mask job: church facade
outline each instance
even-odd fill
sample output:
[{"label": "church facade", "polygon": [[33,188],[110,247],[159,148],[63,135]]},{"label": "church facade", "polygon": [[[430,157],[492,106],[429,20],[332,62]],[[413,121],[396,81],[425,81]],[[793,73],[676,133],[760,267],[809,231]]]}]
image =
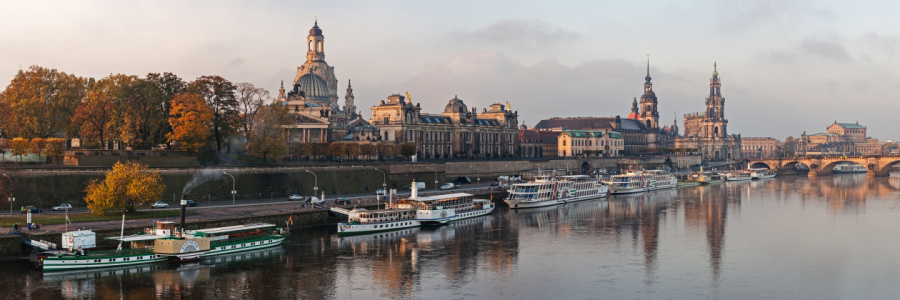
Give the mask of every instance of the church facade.
[{"label": "church facade", "polygon": [[302,143],[331,142],[351,140],[373,141],[379,139],[372,129],[364,126],[371,125],[361,118],[355,105],[352,87],[348,79],[343,108],[339,103],[338,84],[333,67],[325,61],[325,39],[322,30],[318,27],[317,20],[310,30],[306,41],[307,47],[306,61],[298,68],[290,89],[286,91],[282,81],[277,100],[285,104],[294,117],[294,122],[281,126],[285,130],[288,143]]},{"label": "church facade", "polygon": [[741,141],[740,135],[729,135],[727,129],[728,121],[725,117],[725,99],[721,93],[721,81],[714,62],[714,70],[710,79],[709,94],[706,98],[706,111],[692,113],[684,115],[684,134],[675,140],[675,148],[695,148],[700,152],[704,160],[742,160]]}]

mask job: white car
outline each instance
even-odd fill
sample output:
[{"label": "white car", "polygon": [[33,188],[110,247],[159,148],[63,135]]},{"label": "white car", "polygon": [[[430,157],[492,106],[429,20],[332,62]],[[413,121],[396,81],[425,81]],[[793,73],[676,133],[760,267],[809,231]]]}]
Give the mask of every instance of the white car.
[{"label": "white car", "polygon": [[157,201],[150,207],[153,208],[167,208],[170,206],[166,203],[161,201]]},{"label": "white car", "polygon": [[386,193],[384,189],[379,189],[377,190],[376,191],[376,196],[381,196],[386,195]]},{"label": "white car", "polygon": [[72,205],[67,203],[63,203],[65,204],[60,204],[62,205],[52,207],[52,210],[56,211],[65,210],[70,210],[72,209]]},{"label": "white car", "polygon": [[315,204],[323,204],[324,202],[325,201],[316,197],[311,197],[309,201],[310,203]]},{"label": "white car", "polygon": [[294,194],[289,196],[289,200],[293,201],[302,200],[304,199],[304,197],[296,194]]},{"label": "white car", "polygon": [[446,183],[439,188],[442,190],[448,190],[454,188],[454,184],[452,183]]}]

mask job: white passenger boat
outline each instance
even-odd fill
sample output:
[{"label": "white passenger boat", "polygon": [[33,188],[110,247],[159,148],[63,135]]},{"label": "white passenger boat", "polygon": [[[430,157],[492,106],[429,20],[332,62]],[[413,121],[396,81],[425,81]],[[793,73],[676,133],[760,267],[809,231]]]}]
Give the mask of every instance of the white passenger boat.
[{"label": "white passenger boat", "polygon": [[208,252],[201,255],[207,256],[253,250],[271,247],[279,245],[290,235],[287,229],[277,228],[275,224],[265,223],[253,223],[247,224],[203,229],[188,231],[185,233],[186,238],[208,238],[210,243]]},{"label": "white passenger boat", "polygon": [[867,172],[866,168],[860,165],[856,164],[839,164],[832,169],[832,173],[840,174],[845,173],[865,173]]},{"label": "white passenger boat", "polygon": [[752,180],[753,179],[764,179],[773,178],[777,175],[774,171],[767,168],[752,168],[747,170],[747,172],[750,172]]},{"label": "white passenger boat", "polygon": [[625,174],[612,176],[606,183],[609,187],[610,194],[624,194],[645,192],[655,190],[671,188],[677,186],[677,178],[668,172],[663,170],[652,170],[650,171],[629,171]]},{"label": "white passenger boat", "polygon": [[746,171],[732,171],[734,172],[720,173],[720,174],[724,176],[725,176],[726,180],[729,181],[739,181],[752,180],[752,176],[750,172]]},{"label": "white passenger boat", "polygon": [[417,227],[422,224],[416,220],[416,211],[412,209],[391,209],[369,210],[362,208],[350,210],[348,216],[348,221],[338,224],[338,235],[361,234],[402,229],[407,228]]},{"label": "white passenger boat", "polygon": [[544,175],[542,176],[536,176],[533,182],[513,184],[508,191],[509,195],[505,202],[513,209],[540,207],[579,201],[604,197],[608,194],[608,187],[598,179],[585,175],[559,176],[556,177]]},{"label": "white passenger boat", "polygon": [[412,192],[409,198],[401,199],[392,205],[393,208],[399,210],[411,210],[415,211],[416,216],[415,220],[419,222],[423,225],[432,224],[442,224],[457,220],[485,215],[490,213],[495,207],[490,200],[475,199],[474,195],[466,193],[456,193],[423,197],[418,197],[417,188],[414,183],[412,186]]}]

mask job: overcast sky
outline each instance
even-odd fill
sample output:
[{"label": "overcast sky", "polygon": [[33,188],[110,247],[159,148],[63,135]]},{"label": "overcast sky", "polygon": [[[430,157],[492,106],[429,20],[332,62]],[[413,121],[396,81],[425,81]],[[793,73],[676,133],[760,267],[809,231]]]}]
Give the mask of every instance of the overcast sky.
[{"label": "overcast sky", "polygon": [[479,111],[492,103],[509,101],[529,127],[548,117],[628,115],[632,98],[641,94],[648,53],[662,124],[671,124],[676,117],[681,127],[684,113],[703,111],[714,60],[718,62],[730,133],[780,138],[824,131],[832,122],[858,122],[869,127],[869,135],[883,140],[899,138],[900,103],[894,95],[900,83],[900,25],[896,17],[900,1],[732,1],[710,0],[682,1],[508,1],[286,1],[282,2],[194,1],[2,1],[0,5],[0,81],[5,87],[21,66],[39,65],[86,77],[103,77],[112,73],[144,75],[150,72],[172,72],[188,80],[213,73],[235,82],[249,82],[276,93],[281,79],[289,83],[306,56],[305,40],[316,16],[325,36],[326,61],[335,67],[342,104],[348,78],[352,80],[357,104],[368,119],[370,108],[391,94],[409,91],[425,112],[439,113],[454,94]]}]

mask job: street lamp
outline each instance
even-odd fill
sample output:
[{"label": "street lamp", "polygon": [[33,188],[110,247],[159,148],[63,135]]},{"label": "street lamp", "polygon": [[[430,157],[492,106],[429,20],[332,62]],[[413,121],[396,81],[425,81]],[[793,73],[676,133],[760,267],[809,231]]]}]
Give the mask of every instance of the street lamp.
[{"label": "street lamp", "polygon": [[235,179],[232,175],[226,172],[223,172],[223,174],[230,176],[233,181],[233,187],[231,191],[233,201],[232,205],[235,205],[235,198],[236,194],[235,183],[236,185]]},{"label": "street lamp", "polygon": [[[389,202],[392,206],[392,197],[390,197],[390,195],[386,187],[386,174],[385,172],[377,168],[373,170],[375,170],[381,172],[383,175],[383,188],[382,190],[384,194],[388,194],[389,196]],[[376,199],[376,205],[378,200],[379,199]]]},{"label": "street lamp", "polygon": [[309,170],[304,170],[304,171],[314,175],[314,196],[317,196],[318,192],[317,177],[317,175]]},{"label": "street lamp", "polygon": [[430,167],[426,167],[426,168],[435,172],[435,181],[434,179],[435,185],[435,190],[438,190],[439,186],[438,185],[438,175],[437,171],[433,169]]},{"label": "street lamp", "polygon": [[480,170],[477,168],[471,165],[470,164],[470,168],[474,168],[476,170],[477,174],[477,179],[476,177],[477,183],[478,184],[480,184]]}]

